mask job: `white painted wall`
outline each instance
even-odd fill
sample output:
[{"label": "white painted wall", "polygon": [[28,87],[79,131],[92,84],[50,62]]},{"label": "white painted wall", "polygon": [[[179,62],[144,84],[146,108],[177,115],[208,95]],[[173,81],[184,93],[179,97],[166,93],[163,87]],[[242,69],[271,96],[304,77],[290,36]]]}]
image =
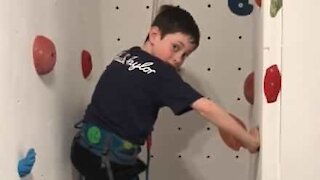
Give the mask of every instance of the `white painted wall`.
[{"label": "white painted wall", "polygon": [[320,133],[319,131],[320,123],[319,119],[320,115],[319,107],[320,97],[319,93],[320,83],[320,75],[319,71],[320,63],[319,55],[320,29],[319,14],[320,2],[315,0],[301,1],[297,0],[293,0],[284,4],[283,15],[283,51],[282,58],[283,87],[281,108],[281,180],[299,180],[303,179],[314,180],[318,180],[320,175],[320,159],[318,156],[320,149]]},{"label": "white painted wall", "polygon": [[[8,180],[18,179],[17,168],[18,161],[26,152],[31,147],[35,148],[37,155],[37,160],[33,170],[33,174],[25,179],[47,180],[72,179],[71,168],[69,158],[69,149],[72,136],[74,132],[72,125],[79,120],[88,101],[94,84],[97,78],[97,74],[103,67],[102,63],[101,18],[100,1],[93,2],[73,0],[69,1],[57,0],[31,0],[27,1],[11,0],[3,0],[0,9],[0,78],[1,85],[0,92],[0,119],[1,123],[0,130],[1,143],[0,154],[0,178]],[[53,72],[42,77],[37,75],[33,65],[32,52],[33,41],[36,35],[44,35],[48,37],[55,43],[57,52],[57,62]],[[83,49],[87,49],[92,53],[94,70],[90,80],[84,80],[82,77],[80,56]]]},{"label": "white painted wall", "polygon": [[271,17],[270,12],[271,4],[271,0],[266,0],[262,2],[262,9],[260,21],[262,29],[258,31],[262,33],[258,40],[260,44],[257,49],[259,57],[259,60],[256,64],[256,73],[257,77],[255,90],[256,94],[257,104],[256,119],[261,119],[260,123],[261,139],[261,146],[258,170],[258,180],[280,180],[280,135],[281,115],[281,111],[280,107],[282,102],[281,95],[283,92],[281,91],[277,101],[273,103],[268,103],[264,94],[264,80],[266,73],[266,69],[273,65],[277,65],[281,72],[282,65],[281,60],[282,22],[282,9],[278,12],[276,17]]}]

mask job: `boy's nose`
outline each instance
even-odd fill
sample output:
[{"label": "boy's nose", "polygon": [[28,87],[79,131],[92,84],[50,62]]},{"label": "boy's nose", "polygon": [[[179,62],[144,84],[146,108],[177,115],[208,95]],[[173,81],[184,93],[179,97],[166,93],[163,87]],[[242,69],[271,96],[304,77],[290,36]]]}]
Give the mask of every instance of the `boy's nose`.
[{"label": "boy's nose", "polygon": [[180,64],[182,61],[182,55],[180,54],[176,54],[176,56],[174,58],[174,63],[176,64]]}]

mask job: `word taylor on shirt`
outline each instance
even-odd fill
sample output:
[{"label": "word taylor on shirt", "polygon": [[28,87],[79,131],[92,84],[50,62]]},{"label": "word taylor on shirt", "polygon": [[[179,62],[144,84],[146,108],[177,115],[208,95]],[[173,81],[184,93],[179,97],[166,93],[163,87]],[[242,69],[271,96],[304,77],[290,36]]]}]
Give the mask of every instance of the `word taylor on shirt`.
[{"label": "word taylor on shirt", "polygon": [[156,70],[152,69],[152,64],[153,66],[154,62],[147,62],[141,63],[134,60],[138,59],[138,56],[133,56],[125,51],[123,51],[114,58],[114,61],[118,62],[124,65],[127,65],[129,71],[133,71],[133,70],[137,69],[147,74],[156,73]]}]

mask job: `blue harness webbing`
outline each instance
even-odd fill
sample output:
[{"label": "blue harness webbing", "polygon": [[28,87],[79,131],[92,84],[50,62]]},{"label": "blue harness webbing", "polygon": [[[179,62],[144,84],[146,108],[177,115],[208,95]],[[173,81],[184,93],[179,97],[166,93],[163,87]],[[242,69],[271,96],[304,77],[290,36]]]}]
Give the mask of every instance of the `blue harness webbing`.
[{"label": "blue harness webbing", "polygon": [[123,139],[116,135],[92,123],[87,123],[86,121],[80,131],[80,137],[79,144],[88,149],[93,153],[102,157],[107,151],[110,156],[110,160],[118,164],[131,165],[136,163],[137,157],[138,154],[141,150],[140,146]]},{"label": "blue harness webbing", "polygon": [[75,128],[81,129],[78,133],[78,143],[82,146],[87,149],[94,154],[101,157],[101,167],[106,168],[108,176],[110,180],[114,180],[114,178],[111,167],[111,161],[119,164],[130,165],[137,163],[137,156],[141,149],[139,145],[136,145],[128,141],[123,139],[116,135],[92,123],[85,122],[84,124],[82,121],[76,124],[75,123]]},{"label": "blue harness webbing", "polygon": [[[135,145],[128,141],[123,139],[116,135],[92,123],[80,121],[73,126],[81,131],[78,132],[78,143],[82,146],[101,158],[102,162],[101,167],[106,168],[108,176],[110,180],[114,180],[113,173],[111,167],[111,161],[119,164],[123,164],[127,165],[131,164],[135,164],[137,160],[137,155],[140,153],[141,149],[139,145]],[[147,153],[146,180],[149,180],[149,171],[151,152],[152,140],[151,133],[147,139],[146,143]]]}]

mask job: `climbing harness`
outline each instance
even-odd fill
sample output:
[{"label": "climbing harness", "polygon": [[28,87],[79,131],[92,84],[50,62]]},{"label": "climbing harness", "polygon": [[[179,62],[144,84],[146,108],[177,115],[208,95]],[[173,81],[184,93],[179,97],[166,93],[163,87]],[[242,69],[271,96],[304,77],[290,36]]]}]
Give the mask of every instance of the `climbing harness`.
[{"label": "climbing harness", "polygon": [[[142,161],[137,158],[138,155],[141,150],[140,146],[123,139],[116,135],[92,123],[84,122],[86,123],[80,122],[74,125],[74,127],[80,129],[78,133],[76,138],[78,144],[87,149],[92,153],[100,157],[101,157],[101,168],[106,169],[106,172],[110,180],[115,180],[116,176],[115,173],[111,167],[111,164],[114,163],[121,165],[128,166],[132,166],[131,170],[121,173],[119,170],[118,175],[127,173],[131,174],[135,172],[139,172],[144,171],[145,165]],[[137,166],[135,170],[135,165]]]}]

